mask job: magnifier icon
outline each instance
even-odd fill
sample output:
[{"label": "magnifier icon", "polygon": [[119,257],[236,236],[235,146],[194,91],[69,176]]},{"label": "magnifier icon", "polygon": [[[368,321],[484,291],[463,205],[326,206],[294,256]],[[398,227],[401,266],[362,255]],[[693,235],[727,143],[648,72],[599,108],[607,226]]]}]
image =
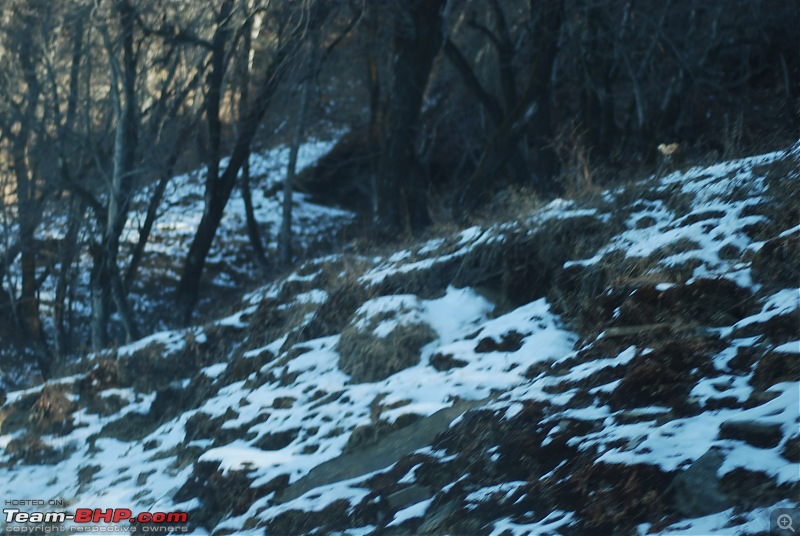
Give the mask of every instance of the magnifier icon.
[{"label": "magnifier icon", "polygon": [[793,528],[793,524],[792,517],[788,514],[781,514],[777,519],[777,525],[779,529],[792,531],[790,532],[795,533],[795,529]]}]

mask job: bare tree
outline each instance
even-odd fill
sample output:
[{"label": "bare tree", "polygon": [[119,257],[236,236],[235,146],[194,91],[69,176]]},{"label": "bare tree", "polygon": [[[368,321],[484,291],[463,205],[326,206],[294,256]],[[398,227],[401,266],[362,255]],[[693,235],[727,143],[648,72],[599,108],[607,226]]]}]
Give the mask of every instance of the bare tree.
[{"label": "bare tree", "polygon": [[259,90],[248,108],[248,113],[238,121],[237,134],[226,169],[220,173],[221,135],[220,105],[226,62],[235,32],[231,26],[232,0],[223,0],[216,17],[216,27],[210,45],[211,67],[207,81],[206,118],[209,143],[205,189],[205,203],[204,212],[186,258],[176,297],[182,323],[189,323],[197,300],[203,268],[241,167],[249,157],[250,147],[259,125],[269,106],[288,65],[294,57],[309,28],[304,22],[306,10],[296,11],[290,10],[286,13],[268,12],[276,23],[274,48],[272,58],[258,81]]},{"label": "bare tree", "polygon": [[[37,276],[37,258],[40,251],[35,232],[41,223],[45,204],[52,191],[49,170],[41,161],[49,116],[42,100],[44,71],[42,58],[47,47],[47,37],[53,28],[55,18],[46,3],[28,2],[12,2],[7,6],[16,22],[4,27],[4,52],[7,58],[7,73],[19,75],[5,80],[12,83],[2,88],[8,100],[0,122],[0,133],[7,143],[5,156],[15,179],[14,197],[16,206],[17,240],[6,252],[6,266],[19,254],[21,279],[19,296],[14,295],[15,289],[9,288],[12,306],[20,327],[36,353],[40,370],[47,375],[51,366],[52,357],[47,346],[40,315],[38,291],[41,282]],[[14,80],[20,85],[12,87]]]},{"label": "bare tree", "polygon": [[[531,133],[530,145],[533,149],[531,173],[536,177],[538,190],[550,194],[554,189],[553,181],[556,163],[556,158],[550,147],[553,137],[550,109],[551,89],[551,75],[558,51],[558,46],[564,14],[564,0],[546,0],[532,5],[529,12],[530,28],[534,40],[532,58],[526,69],[526,76],[521,94],[517,92],[516,71],[511,68],[513,48],[505,17],[499,2],[490,2],[498,34],[475,23],[480,31],[488,35],[491,43],[497,48],[502,94],[506,109],[505,113],[486,143],[475,170],[468,179],[461,200],[466,207],[472,208],[479,202],[493,177],[511,160],[515,159],[518,145],[526,134]],[[499,118],[497,101],[474,83],[470,85],[493,117]],[[449,57],[459,66],[458,54],[451,45]],[[470,77],[467,71],[464,76]]]},{"label": "bare tree", "polygon": [[424,177],[416,155],[416,136],[425,90],[427,86],[434,60],[442,45],[443,27],[443,10],[446,0],[415,0],[407,2],[396,2],[392,4],[392,52],[391,77],[382,138],[378,180],[378,224],[382,232],[393,233],[400,231],[412,232],[429,223]]},{"label": "bare tree", "polygon": [[138,73],[137,58],[134,48],[135,19],[134,8],[128,0],[117,0],[113,7],[118,27],[118,42],[121,58],[118,58],[108,30],[104,25],[100,26],[108,56],[112,93],[112,106],[116,122],[111,177],[108,191],[105,227],[100,245],[95,251],[95,268],[92,288],[93,296],[92,338],[94,349],[99,350],[108,344],[107,324],[109,315],[107,308],[108,296],[112,296],[125,330],[126,339],[129,343],[137,337],[137,331],[119,270],[118,261],[120,238],[127,220],[133,189],[139,128],[138,121],[138,106],[136,86]]},{"label": "bare tree", "polygon": [[[311,31],[310,35],[307,54],[300,84],[300,95],[295,120],[295,130],[290,147],[290,151],[286,177],[284,182],[282,222],[279,242],[280,261],[283,266],[289,266],[292,260],[292,196],[295,179],[298,154],[305,130],[309,104],[310,87],[314,76],[318,70],[320,59],[318,31]],[[321,27],[321,21],[314,20],[324,15],[320,12],[319,3],[314,3],[310,6],[309,21],[315,27]]]},{"label": "bare tree", "polygon": [[[251,66],[254,54],[252,43],[254,29],[251,17],[247,17],[242,28],[242,49],[237,58],[237,73],[239,90],[238,95],[238,122],[242,122],[247,115],[250,96],[250,88],[252,71]],[[250,158],[243,162],[241,176],[241,194],[245,208],[246,226],[248,235],[253,251],[256,262],[261,268],[262,272],[266,273],[270,268],[254,209],[250,184]],[[231,92],[232,101],[236,92]],[[248,12],[252,9],[248,4]]]}]

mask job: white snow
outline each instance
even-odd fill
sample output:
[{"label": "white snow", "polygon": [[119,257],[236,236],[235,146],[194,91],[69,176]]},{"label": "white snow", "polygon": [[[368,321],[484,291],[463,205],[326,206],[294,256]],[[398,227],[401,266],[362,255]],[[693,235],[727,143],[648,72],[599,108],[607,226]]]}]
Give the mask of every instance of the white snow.
[{"label": "white snow", "polygon": [[[800,430],[800,383],[785,381],[767,389],[773,399],[748,409],[711,409],[711,402],[725,397],[744,403],[753,393],[752,372],[735,372],[728,366],[739,350],[760,345],[762,350],[778,352],[793,360],[800,351],[800,340],[765,341],[761,336],[732,339],[733,332],[795,311],[800,305],[800,288],[781,289],[761,297],[761,311],[716,331],[726,347],[712,358],[715,375],[698,379],[689,396],[700,409],[698,415],[674,416],[669,408],[650,406],[617,412],[601,401],[621,385],[619,379],[592,382],[586,404],[573,404],[580,383],[624,367],[650,350],[633,346],[583,361],[575,345],[585,343],[556,314],[546,298],[496,312],[495,305],[472,289],[451,287],[432,299],[409,294],[374,296],[359,306],[347,326],[384,338],[399,326],[427,325],[437,338],[421,349],[419,362],[380,381],[357,384],[339,368],[338,333],[287,346],[289,333],[255,343],[245,339],[239,354],[251,359],[268,349],[276,357],[243,380],[228,380],[226,355],[180,384],[189,389],[196,380],[214,386],[196,406],[125,442],[110,436],[106,427],[113,422],[149,412],[157,394],[115,387],[98,393],[101,398],[117,397],[124,406],[112,416],[80,410],[74,414],[75,427],[61,437],[46,436],[47,443],[65,449],[64,459],[47,466],[16,462],[1,469],[0,496],[19,498],[68,498],[81,507],[128,507],[134,510],[200,507],[199,502],[173,503],[174,494],[193,474],[192,458],[218,464],[222,475],[244,470],[257,488],[283,476],[293,483],[344,452],[353,429],[363,426],[394,423],[406,416],[426,417],[465,399],[508,420],[518,416],[532,400],[549,403],[543,424],[553,424],[545,446],[572,420],[602,424],[568,443],[608,464],[647,464],[669,471],[682,470],[713,447],[725,455],[720,477],[738,468],[764,473],[780,485],[800,483],[800,465],[782,458],[783,448]],[[719,254],[723,248],[754,254],[760,246],[743,229],[766,218],[748,214],[747,208],[762,202],[767,189],[755,166],[779,159],[781,152],[668,175],[656,187],[687,194],[691,206],[685,215],[662,200],[642,201],[625,219],[624,228],[588,259],[571,259],[564,266],[597,264],[606,252],[621,251],[630,258],[652,257],[661,268],[672,268],[694,262],[691,277],[726,277],[757,294],[748,261]],[[555,200],[523,221],[473,228],[380,258],[357,258],[365,267],[358,280],[373,289],[388,278],[464,258],[478,246],[502,242],[510,233],[554,219],[589,217],[608,222],[610,214],[566,200]],[[202,214],[201,170],[174,178],[147,253],[175,255],[185,248]],[[245,522],[263,523],[291,510],[318,512],[340,499],[354,507],[371,492],[364,486],[370,474],[318,487],[287,503],[279,504],[271,493],[257,499],[244,514],[224,519],[216,528],[246,534]],[[277,299],[292,281],[303,285],[279,310],[302,313],[299,330],[331,295],[313,284],[324,267],[321,259],[310,273],[293,273],[245,296],[240,310],[214,323],[234,328],[253,328],[250,319],[264,299]],[[252,157],[251,174],[262,177],[253,199],[260,222],[277,227],[281,195],[267,195],[282,179],[287,149],[279,148]],[[768,530],[768,508],[739,512],[740,525],[730,526],[731,511],[676,523],[664,529],[663,534],[709,534]],[[497,519],[485,528],[493,534],[543,534],[575,531],[576,513],[557,510]],[[233,199],[209,262],[227,265],[216,282],[235,285],[235,274],[253,267],[237,267],[230,254],[235,234],[241,247],[245,213],[240,199]],[[298,194],[296,229],[302,243],[333,233],[353,217],[349,212],[313,205]],[[189,342],[205,343],[206,331],[200,329],[161,331],[117,350],[124,357],[150,347],[168,360]],[[757,448],[743,441],[719,438],[720,425],[735,419],[780,426],[784,439],[774,448]],[[465,499],[472,507],[509,500],[525,482],[512,481],[470,490]],[[235,439],[187,438],[186,422],[201,414],[220,419],[219,430],[237,434]],[[434,503],[434,497],[397,511],[388,526],[420,518]],[[301,166],[310,164],[332,145],[315,140],[301,150]],[[463,365],[439,372],[430,363],[435,354],[451,356]],[[12,463],[8,447],[20,434],[0,435],[0,463]],[[9,404],[40,393],[41,387],[7,394]],[[416,451],[445,461],[456,456],[428,447]],[[419,463],[400,478],[400,484],[413,484],[419,477]],[[82,374],[49,383],[69,387],[86,377]],[[96,465],[90,481],[81,484],[75,475]],[[676,282],[654,278],[658,292],[669,290]],[[476,351],[483,340],[504,350]],[[364,525],[346,533],[369,533],[377,528]],[[138,213],[129,223],[129,237],[135,236]],[[730,194],[742,186],[750,191],[745,197]],[[334,265],[343,258],[334,254],[323,259]],[[774,507],[796,507],[798,503],[785,500]],[[441,490],[449,493],[465,474]],[[602,194],[611,203],[619,190]],[[538,372],[558,365],[558,374]],[[636,529],[643,534],[652,527],[645,523]],[[653,224],[637,224],[647,216]]]},{"label": "white snow", "polygon": [[402,510],[396,513],[392,521],[387,526],[387,527],[399,525],[408,520],[411,519],[422,517],[430,505],[433,500],[432,498],[420,502],[405,508]]}]

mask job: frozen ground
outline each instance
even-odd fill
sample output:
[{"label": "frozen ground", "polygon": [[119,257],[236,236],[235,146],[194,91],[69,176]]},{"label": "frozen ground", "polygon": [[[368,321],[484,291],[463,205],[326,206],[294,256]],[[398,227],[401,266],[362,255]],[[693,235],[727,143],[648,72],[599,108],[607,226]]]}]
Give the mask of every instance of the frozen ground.
[{"label": "frozen ground", "polygon": [[[781,162],[800,160],[800,144],[793,149],[691,170],[606,193],[591,203],[557,200],[520,221],[471,228],[384,257],[330,256],[310,261],[287,277],[245,296],[238,313],[191,330],[165,331],[86,363],[86,372],[7,396],[0,446],[0,495],[7,498],[67,498],[74,507],[126,507],[139,511],[187,511],[196,534],[397,533],[568,534],[609,531],[674,534],[754,534],[768,531],[771,509],[797,507],[800,477],[799,291],[796,279],[798,234],[797,200],[779,199],[778,192],[797,192],[797,167],[777,177]],[[172,256],[190,235],[200,201],[191,174],[177,178],[152,251]],[[528,296],[525,280],[545,271],[539,240],[576,228],[583,237],[590,224],[599,230],[594,242],[552,267],[551,280]],[[299,204],[298,231],[309,239],[347,221],[347,213]],[[374,373],[381,378],[355,381],[341,352],[353,350],[397,368]],[[262,222],[277,217],[277,197],[257,197]],[[503,269],[493,294],[477,272]],[[424,333],[408,360],[408,335]],[[281,160],[277,154],[253,164],[267,169]],[[213,253],[221,263],[227,259],[222,239]],[[236,199],[228,218],[243,218]],[[305,152],[308,161],[326,147]]]}]

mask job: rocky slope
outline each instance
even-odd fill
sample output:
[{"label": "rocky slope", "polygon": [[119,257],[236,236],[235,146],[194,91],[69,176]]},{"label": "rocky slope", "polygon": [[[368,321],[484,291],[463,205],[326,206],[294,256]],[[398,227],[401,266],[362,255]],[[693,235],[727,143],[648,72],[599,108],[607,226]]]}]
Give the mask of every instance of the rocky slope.
[{"label": "rocky slope", "polygon": [[22,499],[67,499],[73,508],[126,507],[140,511],[187,511],[191,532],[221,534],[532,534],[637,533],[752,534],[768,531],[770,510],[798,506],[800,471],[800,292],[798,288],[800,143],[790,150],[675,173],[575,201],[555,201],[514,221],[473,227],[383,256],[332,255],[307,262],[294,273],[246,297],[236,314],[194,329],[159,333],[116,351],[84,358],[72,375],[36,388],[9,393],[0,415],[0,496]]}]

